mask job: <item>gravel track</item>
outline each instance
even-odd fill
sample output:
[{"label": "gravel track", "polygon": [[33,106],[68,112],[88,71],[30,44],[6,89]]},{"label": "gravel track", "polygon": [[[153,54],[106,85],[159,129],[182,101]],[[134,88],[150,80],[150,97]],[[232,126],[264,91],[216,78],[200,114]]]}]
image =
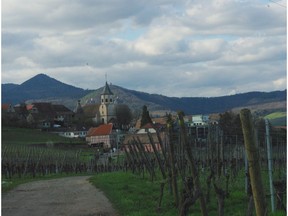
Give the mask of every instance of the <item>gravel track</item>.
[{"label": "gravel track", "polygon": [[17,188],[2,195],[2,216],[69,216],[116,216],[118,215],[109,201],[101,191],[93,186],[89,181],[89,176],[81,176],[79,177],[68,177],[59,179],[47,180],[32,182],[18,186]]}]

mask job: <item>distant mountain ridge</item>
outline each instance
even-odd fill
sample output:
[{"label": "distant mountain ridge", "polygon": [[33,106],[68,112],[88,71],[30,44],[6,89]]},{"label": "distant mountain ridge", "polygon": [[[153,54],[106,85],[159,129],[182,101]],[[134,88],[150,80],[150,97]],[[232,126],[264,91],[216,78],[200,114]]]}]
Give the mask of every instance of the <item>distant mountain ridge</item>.
[{"label": "distant mountain ridge", "polygon": [[[285,108],[287,91],[285,90],[281,91],[265,92],[251,92],[227,96],[215,97],[184,97],[180,98],[176,97],[169,97],[161,95],[156,94],[152,94],[131,90],[126,89],[115,85],[111,85],[110,88],[117,98],[120,103],[124,103],[129,105],[133,109],[141,109],[142,105],[147,105],[149,110],[154,111],[160,110],[164,111],[177,111],[181,110],[185,112],[185,114],[202,114],[219,113],[227,111],[239,107],[252,107],[258,105],[259,108],[260,105],[283,102],[281,106],[277,105],[277,110],[280,109],[281,110]],[[101,94],[102,88],[94,91],[82,98],[82,103],[88,103],[92,100],[97,103],[101,101],[97,101]]]},{"label": "distant mountain ridge", "polygon": [[[285,110],[286,112],[286,102],[287,92],[286,90],[269,92],[251,92],[227,96],[215,97],[184,97],[180,98],[176,97],[171,97],[155,94],[151,94],[127,89],[114,85],[110,85],[110,87],[115,96],[116,101],[119,103],[126,103],[134,111],[136,110],[141,111],[143,105],[147,105],[149,110],[152,111],[170,112],[182,110],[187,114],[202,114],[219,113],[234,109],[241,107],[257,107],[257,109],[265,109],[265,104],[269,104],[268,109]],[[78,99],[81,99],[81,104],[100,103],[100,97],[103,87],[93,90],[86,90],[69,85],[61,82],[44,74],[39,74],[34,77],[26,81],[19,85],[13,84],[2,84],[2,103],[10,103],[14,104],[27,101],[46,101],[63,104],[72,110],[75,108]]]},{"label": "distant mountain ridge", "polygon": [[90,91],[75,87],[61,82],[44,74],[39,74],[35,76],[19,85],[13,84],[2,84],[2,103],[10,103],[15,104],[29,100],[57,99],[62,98],[80,98],[89,93]]}]

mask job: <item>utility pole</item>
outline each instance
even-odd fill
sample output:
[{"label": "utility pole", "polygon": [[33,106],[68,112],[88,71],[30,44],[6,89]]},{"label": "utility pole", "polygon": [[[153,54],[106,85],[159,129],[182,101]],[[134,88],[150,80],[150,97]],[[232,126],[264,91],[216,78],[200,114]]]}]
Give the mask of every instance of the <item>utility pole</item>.
[{"label": "utility pole", "polygon": [[272,212],[275,212],[274,198],[273,181],[272,166],[272,159],[273,159],[271,154],[272,152],[272,147],[270,142],[270,138],[269,123],[268,119],[265,119],[266,133],[266,140],[267,148],[268,166],[269,180],[270,186],[271,202],[271,206]]}]

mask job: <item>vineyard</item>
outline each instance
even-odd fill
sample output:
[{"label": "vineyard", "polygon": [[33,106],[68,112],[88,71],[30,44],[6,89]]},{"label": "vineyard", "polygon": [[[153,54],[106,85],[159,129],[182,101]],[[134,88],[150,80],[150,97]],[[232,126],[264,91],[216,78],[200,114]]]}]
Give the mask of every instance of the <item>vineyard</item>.
[{"label": "vineyard", "polygon": [[[243,134],[227,135],[216,125],[210,125],[206,139],[197,140],[184,125],[180,114],[176,122],[168,118],[166,131],[157,133],[158,142],[160,143],[162,151],[157,151],[156,142],[151,134],[147,133],[153,152],[147,152],[140,140],[136,138],[123,148],[124,153],[120,155],[100,154],[97,149],[85,148],[68,148],[64,149],[56,148],[51,142],[41,146],[23,145],[2,144],[2,178],[7,179],[42,176],[58,173],[93,174],[118,171],[125,173],[130,172],[148,179],[153,183],[160,183],[159,192],[155,204],[156,212],[160,212],[164,202],[163,195],[167,191],[173,196],[173,205],[180,215],[188,215],[196,211],[201,212],[201,215],[225,215],[225,202],[241,202],[246,215],[254,215],[255,209],[253,199],[253,178],[250,174],[249,170],[254,163],[247,153]],[[263,202],[268,206],[265,214],[269,215],[276,211],[281,215],[286,215],[286,209],[286,130],[272,130],[268,131],[263,128],[255,127],[256,134],[255,138],[257,159],[260,169],[257,175],[263,180],[264,194]]]},{"label": "vineyard", "polygon": [[93,149],[84,148],[79,150],[62,150],[49,146],[32,146],[10,145],[3,144],[2,147],[2,176],[6,179],[12,179],[14,178],[44,176],[54,174],[93,174],[101,172],[109,172],[118,170],[120,166],[112,162],[111,157],[107,155],[100,157],[99,153]]},{"label": "vineyard", "polygon": [[[246,194],[247,198],[247,202],[243,207],[247,209],[247,215],[253,215],[254,210],[253,199],[249,170],[253,162],[248,160],[245,151],[243,137],[237,135],[233,136],[224,136],[218,127],[212,126],[209,129],[208,138],[205,143],[202,141],[198,142],[189,135],[182,121],[176,130],[168,123],[169,132],[165,134],[164,138],[157,134],[164,154],[159,154],[156,150],[155,142],[150,133],[150,141],[154,150],[154,154],[148,154],[144,151],[143,146],[136,138],[133,143],[130,143],[129,149],[126,153],[130,170],[134,173],[141,175],[147,172],[151,181],[155,180],[157,171],[161,173],[162,182],[159,191],[159,196],[158,209],[161,209],[162,199],[164,188],[168,188],[174,198],[174,205],[179,211],[179,215],[188,215],[189,211],[195,206],[198,200],[202,215],[209,215],[209,203],[216,199],[217,203],[217,215],[224,215],[225,210],[224,206],[225,200],[230,199],[235,196],[235,192]],[[286,215],[286,131],[277,131],[267,138],[272,141],[273,151],[270,159],[265,137],[257,137],[257,152],[260,169],[257,175],[263,178],[265,189],[265,195],[263,202],[270,207],[270,200],[273,193],[273,206],[266,210],[265,216],[272,212],[276,209]],[[273,191],[269,190],[269,160],[273,163],[272,177]],[[244,201],[238,198],[235,203]],[[258,130],[258,135],[264,134],[259,130]]]}]

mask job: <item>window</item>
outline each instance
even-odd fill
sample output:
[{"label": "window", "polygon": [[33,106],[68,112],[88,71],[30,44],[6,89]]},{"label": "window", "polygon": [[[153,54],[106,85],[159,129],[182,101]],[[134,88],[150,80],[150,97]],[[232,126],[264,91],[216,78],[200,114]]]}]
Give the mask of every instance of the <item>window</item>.
[{"label": "window", "polygon": [[108,102],[108,99],[106,98],[105,102]]},{"label": "window", "polygon": [[112,99],[110,99],[110,102],[112,102]]}]

